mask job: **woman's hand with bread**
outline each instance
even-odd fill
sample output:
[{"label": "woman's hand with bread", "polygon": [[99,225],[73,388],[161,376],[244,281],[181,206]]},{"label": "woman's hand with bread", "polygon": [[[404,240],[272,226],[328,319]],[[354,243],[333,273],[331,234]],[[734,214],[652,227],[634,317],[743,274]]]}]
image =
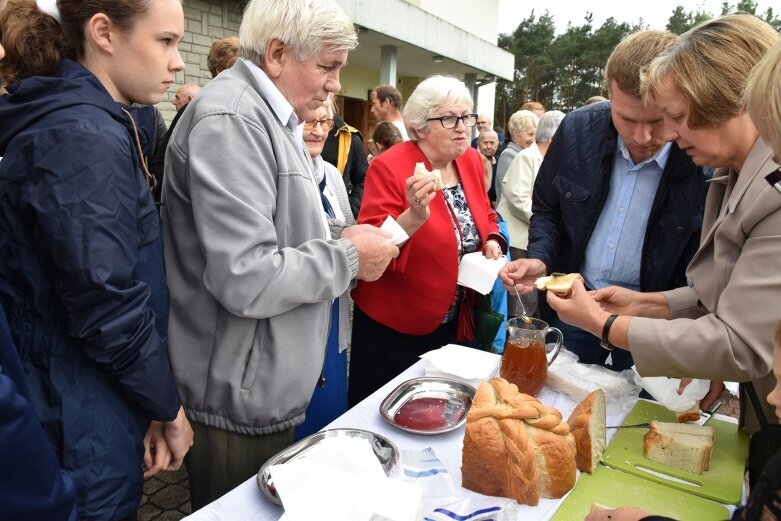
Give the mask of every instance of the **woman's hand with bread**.
[{"label": "woman's hand with bread", "polygon": [[612,314],[653,318],[670,318],[670,311],[666,300],[661,293],[644,293],[617,286],[610,286],[593,291],[592,296],[595,301],[600,303],[602,308]]},{"label": "woman's hand with bread", "polygon": [[590,332],[600,338],[605,322],[612,313],[604,310],[586,289],[581,279],[575,279],[572,284],[571,292],[564,298],[552,291],[547,291],[547,300],[549,304],[565,322]]}]

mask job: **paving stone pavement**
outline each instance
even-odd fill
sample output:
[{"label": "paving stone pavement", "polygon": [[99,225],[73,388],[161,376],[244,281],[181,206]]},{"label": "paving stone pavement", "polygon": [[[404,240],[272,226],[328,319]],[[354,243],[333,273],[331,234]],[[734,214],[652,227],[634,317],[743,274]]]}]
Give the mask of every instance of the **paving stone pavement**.
[{"label": "paving stone pavement", "polygon": [[[191,509],[188,478],[186,469],[183,465],[180,470],[175,472],[162,472],[146,481],[144,488],[144,494],[138,510],[138,521],[171,521],[180,520],[191,513]],[[724,415],[737,418],[739,411],[739,399],[726,389],[722,396],[723,404],[718,412]]]}]

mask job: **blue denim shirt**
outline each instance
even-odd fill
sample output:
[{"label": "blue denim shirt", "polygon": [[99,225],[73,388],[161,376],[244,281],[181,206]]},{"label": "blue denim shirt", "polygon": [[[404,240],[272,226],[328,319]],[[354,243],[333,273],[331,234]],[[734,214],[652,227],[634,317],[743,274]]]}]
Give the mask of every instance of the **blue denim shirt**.
[{"label": "blue denim shirt", "polygon": [[617,149],[620,153],[615,154],[608,196],[586,249],[584,262],[581,271],[588,287],[596,289],[612,285],[617,285],[640,291],[640,276],[641,258],[646,227],[662,174],[669,156],[671,146],[668,142],[654,156],[635,165],[620,135],[617,139]]}]

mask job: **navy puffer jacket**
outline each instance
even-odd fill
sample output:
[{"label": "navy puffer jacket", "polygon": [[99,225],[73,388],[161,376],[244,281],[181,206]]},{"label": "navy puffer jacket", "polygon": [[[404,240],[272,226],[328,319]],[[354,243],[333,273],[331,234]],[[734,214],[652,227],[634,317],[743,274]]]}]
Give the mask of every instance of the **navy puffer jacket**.
[{"label": "navy puffer jacket", "polygon": [[[581,271],[586,248],[608,195],[618,132],[612,123],[610,102],[605,102],[581,108],[567,115],[560,125],[545,156],[534,185],[531,223],[529,233],[528,256],[544,262],[550,272],[567,273]],[[686,285],[685,269],[699,245],[707,183],[702,172],[674,142],[653,203],[647,226],[641,258],[640,283],[642,291],[661,291]]]},{"label": "navy puffer jacket", "polygon": [[168,298],[164,270],[159,218],[141,169],[131,120],[92,74],[77,63],[65,59],[55,77],[25,79],[9,86],[9,94],[0,99],[0,200],[0,302],[7,312],[11,333],[28,377],[33,404],[60,462],[77,483],[80,519],[122,519],[134,513],[142,494],[142,439],[151,420],[172,421],[181,405],[166,352]]}]

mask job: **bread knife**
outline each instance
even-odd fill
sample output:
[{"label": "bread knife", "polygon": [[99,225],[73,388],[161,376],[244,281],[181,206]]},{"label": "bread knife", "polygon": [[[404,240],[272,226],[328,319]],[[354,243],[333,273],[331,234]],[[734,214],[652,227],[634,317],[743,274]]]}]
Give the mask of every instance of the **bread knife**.
[{"label": "bread knife", "polygon": [[[708,408],[700,412],[700,417],[698,420],[691,422],[685,422],[692,424],[699,425],[701,426],[709,420],[715,412],[719,409],[722,404],[722,400],[717,400]],[[628,425],[606,426],[606,429],[631,428],[648,428],[651,424],[647,422],[645,423],[634,424]]]},{"label": "bread knife", "polygon": [[707,409],[700,412],[700,417],[698,420],[691,422],[686,422],[701,426],[707,422],[717,410],[722,406],[722,400],[718,400],[709,407]]}]

